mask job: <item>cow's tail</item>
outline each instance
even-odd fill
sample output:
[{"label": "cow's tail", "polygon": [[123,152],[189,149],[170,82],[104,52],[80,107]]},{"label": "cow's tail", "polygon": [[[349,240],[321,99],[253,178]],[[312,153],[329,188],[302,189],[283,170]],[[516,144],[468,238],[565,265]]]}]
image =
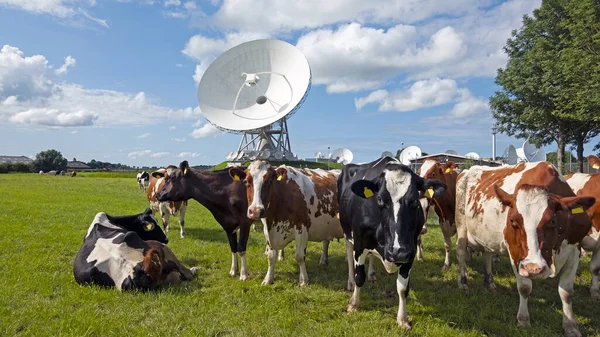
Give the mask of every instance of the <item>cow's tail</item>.
[{"label": "cow's tail", "polygon": [[159,281],[162,273],[162,261],[159,250],[155,248],[150,248],[147,252],[144,258],[142,266],[144,271],[152,281],[154,283]]}]

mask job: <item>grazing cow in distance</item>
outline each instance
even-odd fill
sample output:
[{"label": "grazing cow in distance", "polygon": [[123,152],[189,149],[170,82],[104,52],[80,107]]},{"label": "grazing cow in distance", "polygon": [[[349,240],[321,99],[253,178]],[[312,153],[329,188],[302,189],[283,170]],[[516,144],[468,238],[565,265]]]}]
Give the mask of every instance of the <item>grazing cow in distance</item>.
[{"label": "grazing cow in distance", "polygon": [[143,171],[139,173],[138,173],[136,177],[140,190],[146,190],[149,184],[150,176],[148,172],[144,171]]},{"label": "grazing cow in distance", "polygon": [[170,217],[179,215],[180,237],[185,238],[185,215],[187,208],[187,201],[176,201],[162,202],[157,199],[157,195],[164,185],[166,181],[165,178],[168,169],[177,168],[171,164],[167,169],[160,169],[151,173],[150,182],[148,186],[147,195],[151,208],[155,212],[160,212],[161,218],[165,232],[168,233],[170,228]]},{"label": "grazing cow in distance", "polygon": [[563,328],[565,336],[581,336],[572,308],[573,286],[579,259],[579,244],[591,228],[590,217],[583,211],[595,203],[594,197],[577,197],[553,165],[547,162],[536,162],[500,167],[474,166],[460,174],[457,180],[456,197],[457,255],[459,263],[459,273],[458,284],[461,289],[467,289],[466,262],[467,245],[475,251],[482,251],[485,263],[484,281],[487,288],[494,292],[495,288],[492,273],[492,254],[508,251],[515,276],[520,299],[517,320],[519,326],[529,326],[530,322],[527,302],[532,290],[532,280],[560,275],[558,292],[562,302],[563,314]]},{"label": "grazing cow in distance", "polygon": [[70,175],[71,177],[75,177],[77,175],[76,171],[72,171]]},{"label": "grazing cow in distance", "polygon": [[246,193],[248,200],[247,217],[253,220],[259,220],[263,222],[264,233],[268,249],[268,271],[262,283],[264,285],[274,283],[274,269],[276,258],[276,250],[283,250],[291,241],[295,241],[295,257],[300,269],[299,286],[305,286],[308,282],[308,278],[305,261],[306,251],[308,241],[323,242],[323,248],[320,264],[324,265],[328,263],[328,243],[335,238],[343,238],[343,232],[337,217],[338,207],[336,192],[336,185],[340,170],[300,169],[284,165],[274,168],[266,161],[255,160],[246,168],[234,167],[229,169],[229,174],[233,180],[246,187]]},{"label": "grazing cow in distance", "polygon": [[345,165],[338,180],[339,216],[346,240],[346,251],[350,276],[355,280],[354,292],[348,305],[347,312],[357,311],[360,300],[360,288],[364,285],[366,278],[364,264],[368,255],[373,254],[381,260],[388,274],[398,271],[396,284],[399,298],[399,306],[396,323],[403,329],[411,329],[411,324],[406,311],[406,300],[409,290],[409,275],[416,253],[417,239],[425,223],[424,212],[419,200],[426,191],[433,197],[441,196],[446,190],[445,184],[436,180],[424,179],[416,174],[408,167],[391,157],[385,157],[373,162],[359,165],[351,164]]},{"label": "grazing cow in distance", "polygon": [[[423,163],[419,170],[418,174],[425,179],[429,179],[438,180],[446,184],[447,188],[444,194],[435,198],[428,196],[421,199],[421,204],[425,212],[425,218],[426,220],[428,211],[432,205],[439,219],[439,223],[442,231],[445,242],[445,257],[443,270],[448,270],[451,264],[450,253],[452,245],[451,237],[456,233],[455,216],[455,204],[456,182],[458,174],[454,171],[455,163],[450,161],[443,164],[434,159],[426,159]],[[418,258],[422,249],[417,252]]]},{"label": "grazing cow in distance", "polygon": [[[600,300],[600,290],[598,284],[598,276],[600,272],[600,173],[592,174],[576,173],[565,176],[567,182],[577,196],[592,196],[596,198],[596,203],[591,207],[587,209],[587,213],[592,222],[592,227],[587,236],[581,242],[581,246],[585,251],[589,251],[593,253],[590,265],[590,269],[592,277],[592,281],[590,291],[592,299]],[[600,170],[600,160],[597,156],[590,155],[587,161],[594,167]]]},{"label": "grazing cow in distance", "polygon": [[169,240],[160,228],[151,210],[147,209],[144,213],[128,216],[112,216],[102,212],[97,214],[88,229],[81,246],[75,258],[73,271],[76,282],[80,284],[94,284],[107,287],[115,286],[118,290],[148,289],[184,280],[191,280],[197,272],[197,268],[188,269],[180,263],[171,250],[165,245]]},{"label": "grazing cow in distance", "polygon": [[[246,249],[252,221],[246,216],[248,207],[245,186],[231,179],[228,169],[212,171],[197,170],[190,168],[187,161],[182,161],[178,169],[172,166],[167,168],[165,176],[165,184],[158,192],[156,196],[159,202],[172,201],[178,202],[193,199],[208,209],[216,220],[220,224],[227,235],[232,255],[232,263],[229,273],[233,278],[238,272],[238,254],[241,260],[241,267],[239,271],[241,281],[246,281],[248,277],[246,258]],[[240,235],[238,242],[237,235],[239,229]]]}]

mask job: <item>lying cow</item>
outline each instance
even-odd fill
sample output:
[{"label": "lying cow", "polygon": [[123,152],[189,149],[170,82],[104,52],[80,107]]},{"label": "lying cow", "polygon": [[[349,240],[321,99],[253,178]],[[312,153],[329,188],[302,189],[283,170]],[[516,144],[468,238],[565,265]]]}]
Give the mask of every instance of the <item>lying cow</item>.
[{"label": "lying cow", "polygon": [[141,171],[143,172],[138,173],[136,177],[138,184],[140,190],[144,190],[145,191],[149,184],[150,176],[148,172],[144,171]]},{"label": "lying cow", "polygon": [[[587,213],[592,222],[592,227],[589,233],[581,242],[582,248],[587,251],[593,252],[592,259],[590,265],[590,269],[592,277],[592,282],[590,290],[591,297],[596,300],[600,300],[600,290],[598,286],[598,275],[600,271],[600,173],[592,174],[575,173],[565,176],[567,182],[577,196],[592,196],[596,198],[596,203],[591,207],[587,209]],[[591,165],[600,169],[600,160],[597,156],[589,155],[588,160]]]},{"label": "lying cow", "polygon": [[[443,270],[448,270],[451,264],[450,253],[452,245],[451,237],[456,233],[455,218],[455,204],[456,180],[458,175],[454,169],[456,165],[452,162],[447,162],[443,164],[434,159],[426,159],[423,163],[419,170],[419,175],[426,179],[438,180],[446,184],[447,188],[446,192],[442,195],[435,198],[428,197],[421,199],[421,204],[425,211],[425,219],[427,219],[427,213],[432,206],[439,219],[439,222],[445,242],[445,257]],[[419,249],[417,253],[419,260],[422,260],[421,253],[422,249]],[[421,248],[419,244],[418,248]]]},{"label": "lying cow", "polygon": [[344,237],[337,215],[338,210],[336,182],[341,170],[326,171],[319,169],[299,169],[283,165],[276,168],[271,167],[266,161],[256,160],[246,169],[235,167],[228,169],[233,181],[239,181],[245,184],[249,207],[247,211],[248,218],[262,221],[268,249],[268,271],[262,283],[264,285],[274,283],[274,269],[276,258],[276,250],[283,250],[290,242],[295,241],[295,256],[300,269],[299,286],[305,286],[308,282],[305,260],[306,250],[308,241],[323,242],[323,250],[319,264],[328,264],[328,246],[331,239]]},{"label": "lying cow", "polygon": [[119,290],[147,289],[184,280],[191,280],[197,272],[197,268],[188,269],[179,262],[171,250],[165,245],[168,241],[153,215],[151,210],[147,209],[144,213],[128,216],[112,216],[102,212],[96,215],[84,238],[83,243],[76,256],[73,269],[76,282],[80,284],[93,284],[109,287],[115,286]]},{"label": "lying cow", "polygon": [[446,189],[445,184],[440,181],[425,179],[417,175],[408,167],[398,162],[395,158],[385,157],[373,162],[359,165],[349,164],[344,167],[338,181],[339,216],[346,240],[346,251],[350,276],[355,282],[354,292],[347,307],[348,312],[356,311],[359,305],[360,288],[364,285],[366,278],[364,264],[369,253],[377,256],[383,263],[388,274],[398,270],[396,286],[399,297],[397,324],[404,329],[411,329],[411,324],[406,311],[406,299],[409,289],[409,275],[416,253],[417,239],[425,222],[424,213],[419,200],[425,192],[433,197],[442,196]]},{"label": "lying cow", "polygon": [[[229,274],[233,277],[238,273],[238,254],[241,260],[240,281],[248,280],[248,275],[246,259],[246,249],[251,225],[253,221],[246,216],[248,207],[245,186],[236,181],[232,181],[228,169],[213,171],[202,171],[190,168],[187,161],[183,161],[178,168],[170,165],[166,170],[164,186],[156,194],[157,199],[162,202],[169,201],[180,202],[194,199],[208,209],[226,233],[232,254],[232,262]],[[237,235],[239,229],[240,235],[238,242]]]},{"label": "lying cow", "polygon": [[473,250],[483,252],[485,265],[484,280],[486,287],[493,291],[495,287],[492,274],[492,254],[508,251],[515,276],[520,299],[517,321],[520,326],[528,326],[530,322],[527,301],[532,289],[532,279],[541,279],[560,275],[559,292],[563,307],[563,328],[566,336],[581,336],[572,308],[573,284],[579,260],[578,245],[587,234],[591,226],[590,219],[584,211],[596,202],[593,197],[577,197],[553,165],[547,162],[536,162],[496,168],[475,166],[460,174],[457,181],[456,196],[457,253],[460,274],[457,282],[460,288],[467,289],[466,263],[467,245]]},{"label": "lying cow", "polygon": [[187,208],[187,200],[181,201],[176,201],[162,202],[157,199],[158,192],[162,189],[166,182],[165,177],[168,169],[177,168],[171,164],[167,169],[160,169],[151,173],[150,182],[148,186],[147,195],[151,209],[155,212],[160,212],[163,227],[166,233],[168,233],[170,228],[170,217],[179,215],[180,237],[185,238],[185,215]]}]

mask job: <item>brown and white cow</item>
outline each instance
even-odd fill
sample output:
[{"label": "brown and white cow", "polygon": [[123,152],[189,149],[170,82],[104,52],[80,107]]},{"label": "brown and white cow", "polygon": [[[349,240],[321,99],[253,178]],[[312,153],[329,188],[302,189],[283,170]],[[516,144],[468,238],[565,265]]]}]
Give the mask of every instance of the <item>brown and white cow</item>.
[{"label": "brown and white cow", "polygon": [[532,289],[532,279],[541,279],[560,275],[558,291],[562,302],[564,332],[566,336],[581,336],[572,307],[573,285],[579,260],[579,243],[587,234],[591,226],[590,217],[583,211],[595,203],[594,197],[577,197],[553,165],[547,162],[536,162],[496,168],[475,166],[461,173],[458,177],[456,188],[457,255],[459,263],[459,274],[458,283],[460,288],[467,289],[466,263],[467,247],[483,253],[485,265],[484,281],[489,290],[495,290],[491,268],[493,254],[508,251],[517,283],[520,301],[517,317],[518,325],[525,326],[530,324],[527,301]]},{"label": "brown and white cow", "polygon": [[169,233],[170,226],[169,222],[171,216],[175,216],[179,215],[180,237],[185,238],[185,230],[184,226],[185,222],[185,215],[187,207],[187,200],[179,201],[175,202],[171,201],[165,202],[161,202],[157,199],[157,195],[166,183],[165,176],[167,174],[167,170],[177,169],[176,166],[171,165],[164,169],[160,169],[155,171],[150,174],[150,180],[147,191],[147,195],[151,208],[155,212],[160,212],[165,233]]},{"label": "brown and white cow", "polygon": [[283,250],[286,245],[295,240],[296,245],[295,256],[300,268],[299,285],[304,286],[309,282],[305,264],[305,256],[308,241],[324,242],[320,263],[327,264],[327,253],[329,241],[335,238],[343,238],[343,232],[337,215],[338,211],[337,190],[337,179],[341,170],[299,169],[283,165],[276,168],[271,167],[266,161],[256,160],[246,169],[235,167],[229,169],[230,176],[235,180],[245,181],[248,201],[248,209],[247,214],[250,219],[261,219],[268,248],[268,271],[262,283],[263,285],[272,284],[274,280],[275,250]]},{"label": "brown and white cow", "polygon": [[[419,170],[418,174],[425,179],[438,180],[446,184],[447,188],[445,193],[439,197],[433,198],[428,197],[421,199],[421,204],[425,212],[425,219],[427,219],[427,213],[432,205],[439,219],[439,223],[442,231],[445,242],[445,257],[443,270],[448,270],[451,264],[450,253],[452,245],[451,238],[456,234],[455,215],[455,205],[456,181],[458,173],[454,170],[456,166],[454,162],[447,162],[443,164],[434,159],[426,159],[423,163]],[[417,257],[422,261],[422,248],[419,243],[418,248]]]},{"label": "brown and white cow", "polygon": [[[587,251],[593,252],[592,259],[590,265],[590,269],[592,276],[592,282],[590,290],[591,297],[596,300],[600,300],[600,290],[598,286],[598,275],[600,271],[600,173],[592,174],[575,173],[565,176],[567,182],[577,196],[592,196],[596,198],[596,203],[591,207],[587,209],[587,213],[592,221],[592,227],[589,233],[581,242],[581,247]],[[600,169],[600,160],[597,156],[590,155],[588,158],[589,163],[595,168]]]}]

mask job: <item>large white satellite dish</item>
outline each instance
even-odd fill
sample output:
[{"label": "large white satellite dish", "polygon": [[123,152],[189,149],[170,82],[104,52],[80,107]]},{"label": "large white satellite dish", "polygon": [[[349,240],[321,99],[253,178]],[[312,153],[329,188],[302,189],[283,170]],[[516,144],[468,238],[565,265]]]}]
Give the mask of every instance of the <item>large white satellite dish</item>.
[{"label": "large white satellite dish", "polygon": [[535,162],[546,161],[546,153],[544,149],[537,146],[529,142],[528,138],[524,143],[522,147],[524,156],[527,160],[529,162]]},{"label": "large white satellite dish", "polygon": [[287,159],[296,159],[292,153],[288,134],[287,119],[297,111],[307,96],[311,83],[311,70],[306,57],[294,46],[284,41],[267,39],[244,42],[230,49],[218,57],[208,68],[203,75],[198,88],[198,98],[199,106],[207,120],[216,127],[227,132],[242,133],[243,137],[237,152],[247,153],[240,158],[249,159],[248,154],[255,154],[268,149],[273,157],[279,151],[284,152]]},{"label": "large white satellite dish", "polygon": [[448,154],[455,155],[459,155],[457,151],[453,150],[449,149],[451,150],[446,150],[445,153]]},{"label": "large white satellite dish", "polygon": [[315,158],[317,159],[321,159],[322,157],[322,153],[320,152],[316,152],[315,154]]},{"label": "large white satellite dish", "polygon": [[470,159],[476,160],[480,159],[480,157],[478,153],[474,152],[470,152],[464,155],[464,156]]},{"label": "large white satellite dish", "polygon": [[341,163],[345,165],[351,163],[353,159],[353,154],[349,149],[345,148],[339,148],[333,152],[332,157],[336,162]]},{"label": "large white satellite dish", "polygon": [[518,148],[516,148],[516,153],[518,158],[518,162],[526,162],[527,160],[527,158],[525,156],[524,151],[522,147]]},{"label": "large white satellite dish", "polygon": [[421,157],[422,153],[421,149],[419,147],[415,146],[408,146],[400,153],[400,157],[399,159],[402,164],[406,165],[410,165],[411,163],[410,161],[417,158]]},{"label": "large white satellite dish", "polygon": [[393,153],[389,151],[384,151],[381,155],[382,158],[387,157],[394,157]]}]

